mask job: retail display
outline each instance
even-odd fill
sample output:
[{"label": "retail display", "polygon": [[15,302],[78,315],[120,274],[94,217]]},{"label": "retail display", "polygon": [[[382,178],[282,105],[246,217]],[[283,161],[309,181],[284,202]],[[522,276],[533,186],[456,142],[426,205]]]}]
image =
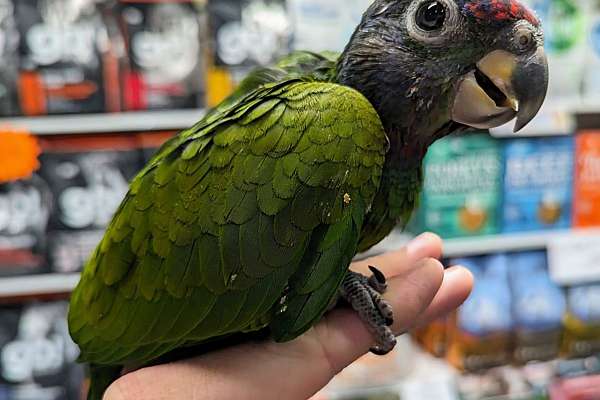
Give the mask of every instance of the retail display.
[{"label": "retail display", "polygon": [[508,272],[508,266],[505,255],[495,255],[486,257],[460,260],[452,260],[452,264],[462,265],[468,268],[474,276],[477,283],[470,297],[457,312],[452,325],[449,324],[447,357],[450,362],[459,368],[469,371],[475,371],[506,364],[510,359],[510,350],[511,332],[514,326],[514,318],[512,314],[512,300]]},{"label": "retail display", "polygon": [[204,106],[205,94],[205,54],[207,50],[206,30],[207,26],[205,10],[193,1],[161,2],[151,1],[136,1],[120,0],[115,10],[126,43],[128,64],[123,73],[123,98],[125,110],[196,108]]},{"label": "retail display", "polygon": [[16,23],[19,29],[19,52],[18,56],[19,72],[19,91],[20,107],[23,114],[30,115],[114,111],[119,110],[110,109],[108,95],[118,91],[119,79],[116,70],[112,66],[116,61],[110,47],[106,22],[95,0],[76,1],[70,0],[21,0],[13,2]]},{"label": "retail display", "polygon": [[583,227],[600,226],[600,209],[597,208],[600,203],[600,132],[581,132],[576,139],[576,150],[575,171],[573,221],[574,227]]},{"label": "retail display", "polygon": [[48,184],[36,173],[28,179],[12,182],[0,183],[0,276],[44,272],[48,269],[45,257],[45,245],[47,240],[46,231],[49,213],[51,193]]},{"label": "retail display", "polygon": [[567,137],[532,139],[515,139],[505,143],[505,162],[502,228],[504,232],[552,229],[562,229],[571,227],[573,163],[574,153],[572,136]]},{"label": "retail display", "polygon": [[65,316],[68,302],[61,301],[57,302],[39,302],[0,306],[0,400],[78,400],[82,398],[83,367],[75,362],[79,352],[77,346],[71,341],[68,331]]},{"label": "retail display", "polygon": [[499,142],[490,137],[486,132],[446,138],[434,144],[430,149],[425,160],[424,169],[425,178],[421,198],[421,208],[417,214],[415,223],[411,229],[418,231],[433,231],[445,237],[499,233],[499,211],[502,188],[502,149]]},{"label": "retail display", "polygon": [[[295,50],[328,51],[323,58],[307,54],[289,59],[280,65],[286,71],[318,64],[327,72],[346,45],[370,0],[0,0],[0,209],[0,400],[84,400],[84,369],[74,361],[79,354],[66,329],[67,295],[129,188],[130,181],[177,132],[158,129],[182,129],[230,94],[247,74]],[[547,269],[557,263],[543,249],[574,233],[600,237],[600,128],[597,124],[600,105],[600,0],[521,0],[533,8],[543,25],[550,68],[550,88],[541,124],[561,127],[499,138],[480,130],[448,136],[431,146],[422,169],[424,185],[406,235],[393,243],[395,249],[409,236],[432,230],[446,239],[447,265],[461,263],[477,277],[473,295],[460,309],[400,338],[396,350],[386,357],[366,356],[346,370],[312,400],[565,400],[600,399],[600,264],[590,263],[590,275],[598,279],[572,286],[555,284]],[[565,113],[586,113],[578,128],[559,124]],[[168,235],[186,236],[174,220],[163,220]],[[77,113],[89,118],[92,134],[81,128]],[[228,276],[240,286],[249,284],[243,275]],[[262,170],[249,159],[243,170]],[[212,161],[225,164],[229,155],[223,154]],[[256,185],[267,178],[258,173],[251,184]],[[252,148],[263,149],[266,144],[258,140]],[[138,117],[147,121],[138,125],[130,122]],[[509,0],[478,3],[501,5]],[[147,245],[161,247],[160,239]],[[284,239],[294,239],[292,230]],[[279,195],[263,191],[261,196]]]}]

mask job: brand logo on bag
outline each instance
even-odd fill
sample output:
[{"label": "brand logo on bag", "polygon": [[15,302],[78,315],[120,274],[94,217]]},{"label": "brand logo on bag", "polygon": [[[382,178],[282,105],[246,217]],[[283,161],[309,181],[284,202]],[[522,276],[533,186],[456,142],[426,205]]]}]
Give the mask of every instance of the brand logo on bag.
[{"label": "brand logo on bag", "polygon": [[56,26],[49,24],[43,23],[34,26],[27,32],[26,39],[33,61],[40,65],[51,65],[61,61],[65,62],[73,62],[81,64],[88,64],[94,61],[95,57],[95,43],[96,31],[93,25],[85,23],[76,23],[66,27]]}]

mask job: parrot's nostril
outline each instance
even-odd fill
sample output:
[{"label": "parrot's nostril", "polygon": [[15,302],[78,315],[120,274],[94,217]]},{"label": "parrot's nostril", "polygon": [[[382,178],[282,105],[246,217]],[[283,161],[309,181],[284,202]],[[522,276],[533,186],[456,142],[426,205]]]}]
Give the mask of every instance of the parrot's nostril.
[{"label": "parrot's nostril", "polygon": [[495,103],[497,107],[508,107],[508,99],[501,89],[500,89],[493,83],[494,82],[476,67],[474,74],[477,83],[485,92]]}]

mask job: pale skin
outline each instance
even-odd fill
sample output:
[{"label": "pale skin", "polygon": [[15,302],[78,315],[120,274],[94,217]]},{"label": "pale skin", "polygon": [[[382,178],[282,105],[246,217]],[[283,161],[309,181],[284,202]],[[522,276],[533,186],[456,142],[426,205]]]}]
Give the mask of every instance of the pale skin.
[{"label": "pale skin", "polygon": [[[224,400],[228,399],[249,400],[253,399],[270,400],[306,400],[326,385],[338,372],[369,351],[373,343],[372,337],[354,312],[348,309],[335,309],[326,315],[322,321],[302,336],[290,342],[280,344],[271,342],[241,345],[187,360],[143,369],[125,375],[110,386],[103,400],[182,400]],[[442,251],[442,240],[433,234],[425,233],[400,250],[352,264],[353,270],[369,275],[367,265],[376,265],[387,277],[390,285],[384,297],[394,306],[395,320],[393,327],[395,333],[400,334],[430,321],[455,309],[466,299],[472,289],[473,277],[464,267],[456,266],[444,271],[442,264],[438,260]]]}]

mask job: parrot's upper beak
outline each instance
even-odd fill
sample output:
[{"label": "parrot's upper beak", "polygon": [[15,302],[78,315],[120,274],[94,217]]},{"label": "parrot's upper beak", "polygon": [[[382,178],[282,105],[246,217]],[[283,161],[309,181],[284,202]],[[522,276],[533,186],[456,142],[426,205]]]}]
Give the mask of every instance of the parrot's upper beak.
[{"label": "parrot's upper beak", "polygon": [[468,73],[461,81],[452,109],[452,119],[456,122],[476,128],[487,129],[505,124],[516,117],[515,132],[519,131],[531,121],[538,112],[546,96],[548,84],[548,66],[544,51],[541,46],[535,53],[518,56],[503,50],[492,51],[478,62],[475,70]]}]

